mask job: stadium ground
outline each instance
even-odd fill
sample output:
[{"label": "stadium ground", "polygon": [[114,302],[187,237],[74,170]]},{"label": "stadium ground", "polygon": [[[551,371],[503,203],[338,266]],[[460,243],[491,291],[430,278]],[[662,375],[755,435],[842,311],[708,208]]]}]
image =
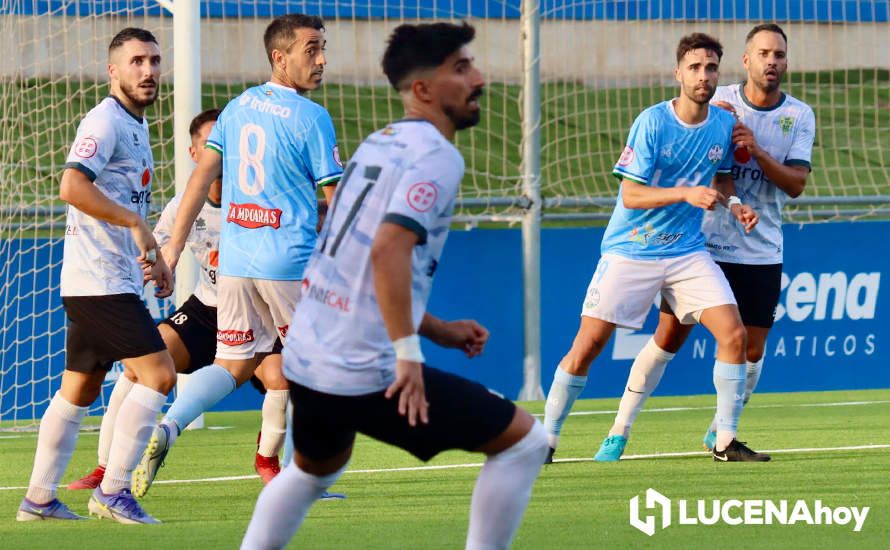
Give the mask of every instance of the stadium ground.
[{"label": "stadium ground", "polygon": [[[890,470],[890,433],[886,430],[890,409],[890,390],[756,395],[742,417],[742,437],[759,450],[772,450],[774,461],[764,464],[719,464],[700,451],[700,438],[711,416],[712,396],[652,398],[649,410],[640,415],[626,453],[629,459],[613,465],[589,461],[612,422],[617,399],[581,400],[565,427],[556,464],[544,467],[514,548],[583,548],[639,546],[665,548],[809,548],[885,547],[890,530],[890,496],[887,492],[887,474]],[[245,529],[261,484],[251,469],[259,411],[209,414],[208,425],[221,428],[187,433],[178,443],[144,505],[165,523],[156,527],[125,526],[98,520],[74,524],[14,522],[14,514],[28,479],[36,435],[0,432],[0,545],[4,548],[84,548],[98,544],[120,548],[236,548]],[[348,500],[317,503],[292,546],[310,548],[462,548],[468,517],[469,499],[480,461],[478,456],[456,452],[441,454],[426,467],[411,456],[366,439],[359,440],[350,470],[334,488],[349,494]],[[677,525],[676,510],[672,526],[649,537],[629,526],[629,498],[644,494],[649,487],[675,499],[757,499],[822,501],[825,506],[871,507],[860,533],[853,532],[852,525]],[[65,479],[66,483],[94,467],[96,434],[83,433]],[[60,490],[61,498],[82,514],[85,510],[89,492]],[[531,411],[541,413],[543,402],[530,404]]]}]

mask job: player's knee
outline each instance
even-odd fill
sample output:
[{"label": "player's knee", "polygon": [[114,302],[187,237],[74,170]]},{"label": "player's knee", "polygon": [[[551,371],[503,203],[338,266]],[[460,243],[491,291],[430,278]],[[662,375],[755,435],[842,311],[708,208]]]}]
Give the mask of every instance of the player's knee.
[{"label": "player's knee", "polygon": [[165,395],[169,394],[176,385],[177,377],[175,370],[171,369],[165,369],[162,371],[157,373],[157,375],[153,380],[156,391]]},{"label": "player's knee", "polygon": [[739,352],[745,351],[747,346],[746,333],[745,327],[740,322],[727,330],[724,339],[723,345],[726,347]]}]

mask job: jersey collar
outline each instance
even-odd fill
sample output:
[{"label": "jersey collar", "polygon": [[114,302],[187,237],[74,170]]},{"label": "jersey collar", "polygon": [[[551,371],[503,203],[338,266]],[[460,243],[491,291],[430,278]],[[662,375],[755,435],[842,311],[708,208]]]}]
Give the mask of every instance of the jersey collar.
[{"label": "jersey collar", "polygon": [[753,104],[749,101],[744,92],[744,86],[747,81],[743,81],[738,84],[738,89],[739,95],[744,104],[755,111],[766,112],[777,109],[783,105],[787,96],[782,91],[779,100],[776,104],[769,107],[760,107]]},{"label": "jersey collar", "polygon": [[108,96],[115,100],[115,101],[124,112],[125,112],[136,121],[141,124],[144,123],[144,118],[136,115],[127,109],[125,105],[121,102],[119,98],[112,94]]}]

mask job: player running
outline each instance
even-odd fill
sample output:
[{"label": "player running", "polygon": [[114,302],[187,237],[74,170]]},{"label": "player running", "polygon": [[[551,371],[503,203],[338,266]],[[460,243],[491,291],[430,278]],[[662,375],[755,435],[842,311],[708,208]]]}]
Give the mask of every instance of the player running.
[{"label": "player running", "polygon": [[347,468],[357,431],[406,450],[425,461],[444,450],[458,448],[488,455],[474,489],[466,548],[507,548],[520,523],[547,450],[543,427],[531,415],[477,383],[425,366],[418,335],[422,335],[440,345],[463,350],[470,357],[480,354],[489,333],[473,320],[446,322],[425,312],[434,274],[447,234],[464,167],[463,158],[451,142],[457,131],[478,124],[484,81],[466,45],[475,37],[472,26],[439,23],[398,26],[392,34],[382,62],[385,74],[402,98],[406,117],[367,137],[352,157],[304,279],[304,294],[292,321],[293,327],[285,343],[285,372],[292,385],[294,460],[262,491],[242,545],[244,549],[283,548],[298,529],[311,505]]},{"label": "player running", "polygon": [[169,242],[164,248],[165,255],[174,266],[212,181],[223,177],[222,210],[225,216],[220,238],[217,348],[215,362],[196,371],[162,420],[134,473],[134,493],[140,497],[147,492],[165,458],[183,428],[251,377],[260,361],[272,352],[276,339],[285,337],[299,295],[303,271],[317,239],[317,187],[321,186],[329,202],[342,172],[333,124],[327,110],[301,95],[320,86],[325,64],[323,22],[319,17],[292,14],[276,18],[266,29],[264,41],[271,68],[271,81],[248,89],[226,105],[207,142],[207,148],[186,188]]},{"label": "player running", "polygon": [[758,223],[754,211],[735,197],[731,175],[733,115],[709,104],[717,85],[722,47],[716,39],[697,32],[682,38],[677,48],[675,76],[680,84],[680,97],[651,106],[638,116],[630,131],[627,144],[613,171],[621,181],[618,200],[602,241],[601,256],[584,301],[580,328],[571,349],[558,365],[545,407],[545,423],[550,435],[551,459],[557,445],[560,430],[575,400],[585,386],[590,365],[601,351],[617,325],[639,330],[658,291],[684,324],[702,323],[714,336],[719,346],[713,372],[717,392],[718,440],[713,459],[731,461],[762,458],[735,439],[744,390],[745,334],[736,303],[724,275],[706,252],[701,227],[704,212],[724,204],[731,212],[721,212],[739,222],[747,233]]},{"label": "player running", "polygon": [[[746,360],[746,381],[743,404],[747,404],[760,378],[766,340],[780,296],[783,253],[782,210],[789,197],[794,198],[803,193],[810,170],[810,162],[815,133],[815,119],[812,108],[780,90],[780,83],[787,69],[787,40],[782,28],[774,24],[756,25],[748,34],[743,59],[748,79],[742,83],[718,87],[713,102],[731,111],[738,120],[732,138],[736,146],[732,174],[740,199],[761,214],[761,221],[750,234],[746,234],[722,211],[706,212],[703,224],[707,250],[723,271],[737,300],[747,335]],[[680,323],[667,305],[663,304],[655,334],[646,344],[633,363],[615,422],[595,459],[599,461],[614,461],[620,458],[636,416],[660,380],[668,363],[686,340],[692,327]],[[702,441],[709,450],[714,448],[718,429],[716,416]]]}]

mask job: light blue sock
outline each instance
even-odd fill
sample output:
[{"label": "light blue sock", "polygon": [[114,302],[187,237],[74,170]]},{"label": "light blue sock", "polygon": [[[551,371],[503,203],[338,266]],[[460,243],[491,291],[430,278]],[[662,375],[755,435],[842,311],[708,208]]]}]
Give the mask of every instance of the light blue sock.
[{"label": "light blue sock", "polygon": [[735,437],[744,401],[747,375],[745,363],[737,364],[724,363],[718,360],[714,364],[713,379],[717,394],[716,425],[719,439],[721,432],[729,432],[731,437]]},{"label": "light blue sock", "polygon": [[201,368],[190,375],[188,382],[183,389],[177,396],[164,418],[165,421],[173,421],[180,432],[199,416],[211,408],[235,389],[236,382],[233,376],[223,367],[214,364]]},{"label": "light blue sock", "polygon": [[548,432],[551,447],[555,448],[562,425],[569,414],[576,399],[586,386],[587,376],[574,376],[557,366],[545,406],[545,416],[544,425]]}]

